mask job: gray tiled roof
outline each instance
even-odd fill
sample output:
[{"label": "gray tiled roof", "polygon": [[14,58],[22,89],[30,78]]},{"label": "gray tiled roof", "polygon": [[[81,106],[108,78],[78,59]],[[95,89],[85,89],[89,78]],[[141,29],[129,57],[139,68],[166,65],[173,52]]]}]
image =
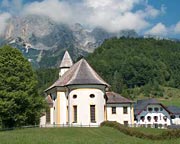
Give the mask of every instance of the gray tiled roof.
[{"label": "gray tiled roof", "polygon": [[46,90],[44,91],[47,91],[52,88],[55,87],[72,85],[85,84],[91,84],[102,85],[109,86],[109,84],[104,81],[93,69],[87,62],[85,59],[82,59],[76,63],[61,77],[51,86]]},{"label": "gray tiled roof", "polygon": [[132,103],[134,102],[124,97],[117,93],[113,92],[106,92],[107,98],[107,104],[112,104],[125,103]]},{"label": "gray tiled roof", "polygon": [[58,67],[62,68],[67,67],[68,68],[72,66],[73,64],[72,60],[68,52],[69,51],[65,51],[65,53],[61,62],[60,66]]},{"label": "gray tiled roof", "polygon": [[140,113],[145,109],[146,109],[147,106],[153,104],[158,104],[162,106],[166,111],[170,113],[170,111],[163,105],[158,101],[156,99],[152,98],[148,99],[137,100],[137,103],[135,103],[134,108],[134,114],[136,115]]},{"label": "gray tiled roof", "polygon": [[167,109],[174,114],[180,114],[180,107],[174,106],[168,106]]}]

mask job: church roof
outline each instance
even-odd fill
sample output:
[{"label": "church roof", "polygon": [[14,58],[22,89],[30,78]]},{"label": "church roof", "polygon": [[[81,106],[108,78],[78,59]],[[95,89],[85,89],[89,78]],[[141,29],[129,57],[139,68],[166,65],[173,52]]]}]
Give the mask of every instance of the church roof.
[{"label": "church roof", "polygon": [[60,87],[71,85],[80,85],[85,84],[83,85],[89,84],[104,85],[109,86],[109,84],[104,81],[87,62],[85,59],[82,59],[76,63],[71,67],[70,68],[65,74],[60,77],[59,78],[55,83],[46,90],[44,91],[47,91],[54,87]]},{"label": "church roof", "polygon": [[127,103],[132,103],[134,102],[124,97],[117,93],[113,92],[106,92],[107,98],[107,104],[112,104]]},{"label": "church roof", "polygon": [[68,68],[72,66],[73,64],[72,60],[68,52],[69,51],[65,51],[65,53],[61,62],[61,63],[59,67],[62,68]]}]

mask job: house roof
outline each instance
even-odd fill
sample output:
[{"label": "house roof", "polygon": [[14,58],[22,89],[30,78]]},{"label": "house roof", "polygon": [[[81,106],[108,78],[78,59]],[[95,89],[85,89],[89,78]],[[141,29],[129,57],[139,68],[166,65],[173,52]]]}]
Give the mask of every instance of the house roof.
[{"label": "house roof", "polygon": [[68,68],[72,66],[73,64],[72,60],[68,52],[69,51],[65,51],[65,53],[61,62],[61,63],[59,67],[62,68]]},{"label": "house roof", "polygon": [[109,86],[109,84],[104,81],[87,62],[85,59],[81,59],[71,67],[70,68],[65,74],[60,77],[59,78],[55,83],[46,90],[44,91],[47,91],[54,87],[61,87],[70,85],[74,85],[91,84],[102,85]]},{"label": "house roof", "polygon": [[161,105],[168,113],[171,113],[167,108],[158,101],[156,99],[152,98],[148,99],[137,100],[137,103],[135,103],[134,108],[134,114],[137,115],[141,113],[144,109],[146,109],[147,106],[153,104]]},{"label": "house roof", "polygon": [[167,109],[174,114],[180,114],[180,107],[174,106],[168,106]]},{"label": "house roof", "polygon": [[124,97],[117,93],[113,92],[106,92],[107,98],[107,104],[112,104],[127,103],[132,103],[134,102]]}]

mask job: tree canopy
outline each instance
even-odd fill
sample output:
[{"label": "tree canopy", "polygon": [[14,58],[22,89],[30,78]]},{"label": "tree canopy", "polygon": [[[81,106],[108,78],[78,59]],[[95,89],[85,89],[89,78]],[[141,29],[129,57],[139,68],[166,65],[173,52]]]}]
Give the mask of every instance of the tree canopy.
[{"label": "tree canopy", "polygon": [[33,70],[32,69],[31,65],[22,55],[20,51],[14,48],[12,48],[8,46],[4,46],[0,48],[0,120],[2,124],[3,127],[10,127],[26,125],[34,124],[38,124],[41,113],[41,111],[44,105],[43,104],[43,98],[38,94],[37,87],[37,79],[35,74]]}]

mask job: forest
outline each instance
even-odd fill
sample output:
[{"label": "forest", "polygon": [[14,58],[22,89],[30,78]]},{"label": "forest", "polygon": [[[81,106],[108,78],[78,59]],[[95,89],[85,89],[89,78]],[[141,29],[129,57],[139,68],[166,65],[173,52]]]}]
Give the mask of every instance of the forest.
[{"label": "forest", "polygon": [[156,40],[151,38],[147,39],[139,38],[122,38],[118,39],[113,37],[112,39],[106,40],[100,47],[96,49],[94,53],[89,55],[87,58],[88,61],[97,72],[111,85],[111,89],[116,92],[121,93],[125,96],[133,98],[141,94],[147,97],[162,97],[164,94],[164,87],[180,88],[180,43],[175,41],[167,40]]}]

